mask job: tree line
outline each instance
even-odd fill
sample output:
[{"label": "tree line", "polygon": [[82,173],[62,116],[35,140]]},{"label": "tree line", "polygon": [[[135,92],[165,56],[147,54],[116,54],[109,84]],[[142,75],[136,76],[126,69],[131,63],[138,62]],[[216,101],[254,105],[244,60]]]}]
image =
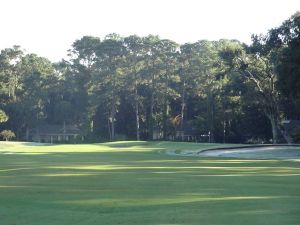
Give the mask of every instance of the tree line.
[{"label": "tree line", "polygon": [[212,41],[204,40],[180,45],[171,40],[163,39],[153,35],[141,37],[135,35],[124,37],[114,34],[107,35],[103,40],[97,37],[85,36],[74,42],[68,53],[68,58],[56,63],[35,54],[26,54],[19,46],[3,49],[0,54],[0,105],[1,113],[9,118],[0,124],[0,130],[6,129],[15,132],[17,140],[26,140],[32,130],[41,124],[69,124],[78,125],[88,141],[130,139],[143,140],[156,138],[167,139],[174,138],[178,132],[190,127],[198,136],[209,137],[211,142],[274,142],[285,141],[290,142],[291,138],[283,129],[282,121],[299,119],[300,115],[300,13],[297,12],[278,27],[271,29],[264,35],[253,35],[251,45],[247,45],[237,40],[226,40]]}]

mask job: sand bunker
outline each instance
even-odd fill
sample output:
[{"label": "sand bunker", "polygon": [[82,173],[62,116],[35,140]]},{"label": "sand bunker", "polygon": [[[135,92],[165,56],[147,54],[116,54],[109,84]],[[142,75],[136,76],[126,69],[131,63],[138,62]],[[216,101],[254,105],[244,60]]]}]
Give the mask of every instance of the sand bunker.
[{"label": "sand bunker", "polygon": [[269,146],[265,147],[254,147],[242,148],[222,149],[206,150],[198,152],[197,154],[198,156],[207,157],[229,157],[236,158],[257,159],[300,159],[300,146]]},{"label": "sand bunker", "polygon": [[165,151],[169,155],[186,156],[201,157],[222,157],[233,158],[256,159],[291,159],[300,160],[300,145],[292,145],[294,146],[286,145],[268,145],[266,146],[260,146],[238,147],[226,148],[202,150],[176,150],[178,151],[171,150]]}]

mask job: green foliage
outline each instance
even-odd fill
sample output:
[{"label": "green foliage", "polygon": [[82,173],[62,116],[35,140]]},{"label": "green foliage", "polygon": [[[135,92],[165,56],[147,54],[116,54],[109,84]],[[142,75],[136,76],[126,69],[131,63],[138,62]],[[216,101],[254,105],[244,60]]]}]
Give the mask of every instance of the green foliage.
[{"label": "green foliage", "polygon": [[54,114],[55,122],[58,123],[62,124],[62,123],[66,122],[70,123],[72,121],[74,113],[72,107],[71,103],[67,101],[63,101],[56,103],[56,104],[54,108]]},{"label": "green foliage", "polygon": [[3,130],[2,132],[1,130],[0,136],[4,137],[2,138],[5,139],[7,141],[8,141],[16,137],[14,132],[10,130]]},{"label": "green foliage", "polygon": [[[94,140],[115,140],[119,134],[131,139],[152,139],[155,133],[160,139],[174,139],[177,133],[184,130],[184,124],[190,124],[198,137],[211,132],[211,140],[218,142],[242,142],[252,139],[269,140],[269,129],[273,134],[273,142],[280,140],[281,119],[300,119],[299,66],[299,13],[296,13],[279,27],[271,29],[266,35],[252,35],[252,44],[248,46],[236,40],[226,40],[212,41],[204,40],[180,45],[172,41],[153,35],[141,37],[135,35],[123,37],[117,34],[109,34],[102,40],[96,37],[84,36],[73,43],[69,53],[69,58],[56,64],[34,54],[26,54],[17,46],[1,50],[0,56],[0,107],[10,116],[10,120],[0,126],[16,131],[18,138],[30,140],[30,131],[42,124],[73,124],[80,128],[84,134]],[[180,122],[175,126],[171,122],[175,117]],[[263,131],[255,134],[255,130]],[[257,114],[258,121],[253,114]]]},{"label": "green foliage", "polygon": [[2,123],[6,122],[9,118],[6,113],[2,110],[0,110],[0,123]]}]

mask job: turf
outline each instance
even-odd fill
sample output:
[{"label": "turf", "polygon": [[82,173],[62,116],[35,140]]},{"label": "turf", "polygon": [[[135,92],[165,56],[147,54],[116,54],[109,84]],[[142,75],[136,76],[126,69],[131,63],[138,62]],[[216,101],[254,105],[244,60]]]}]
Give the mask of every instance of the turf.
[{"label": "turf", "polygon": [[294,160],[258,160],[223,158],[203,158],[176,156],[164,154],[166,150],[199,149],[215,147],[218,145],[159,142],[124,142],[84,145],[63,145],[33,146],[27,143],[12,143],[0,142],[0,225],[118,225],[222,225],[300,225],[300,161]]}]

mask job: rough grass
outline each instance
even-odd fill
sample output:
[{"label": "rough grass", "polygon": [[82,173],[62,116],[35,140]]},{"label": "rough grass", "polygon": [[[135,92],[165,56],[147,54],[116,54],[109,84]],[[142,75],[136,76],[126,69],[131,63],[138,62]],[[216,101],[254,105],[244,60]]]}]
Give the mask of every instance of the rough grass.
[{"label": "rough grass", "polygon": [[300,225],[300,162],[285,160],[244,160],[225,158],[200,158],[173,156],[165,154],[165,150],[199,149],[217,147],[208,144],[171,143],[165,142],[120,142],[103,144],[81,145],[34,146],[24,142],[19,144],[0,142],[0,225],[115,225],[119,224],[126,225],[226,225]]}]

